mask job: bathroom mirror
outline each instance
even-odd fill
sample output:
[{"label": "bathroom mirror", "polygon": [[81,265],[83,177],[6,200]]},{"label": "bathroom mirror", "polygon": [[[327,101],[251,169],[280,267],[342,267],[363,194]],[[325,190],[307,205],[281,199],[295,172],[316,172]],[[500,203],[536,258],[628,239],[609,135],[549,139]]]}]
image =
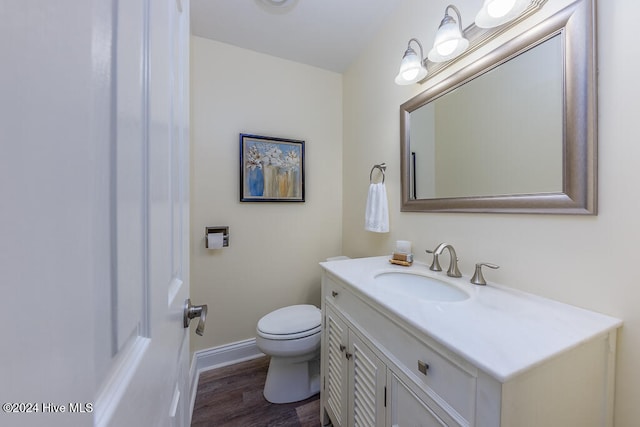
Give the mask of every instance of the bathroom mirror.
[{"label": "bathroom mirror", "polygon": [[579,0],[405,103],[401,107],[401,139],[402,211],[589,214],[596,214],[596,128],[595,45],[592,0]]}]

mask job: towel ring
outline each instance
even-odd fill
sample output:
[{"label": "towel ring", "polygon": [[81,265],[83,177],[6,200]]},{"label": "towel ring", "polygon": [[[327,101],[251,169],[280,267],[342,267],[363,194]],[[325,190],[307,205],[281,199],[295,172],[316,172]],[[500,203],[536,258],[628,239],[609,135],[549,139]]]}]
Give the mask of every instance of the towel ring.
[{"label": "towel ring", "polygon": [[386,164],[384,163],[380,163],[382,164],[377,164],[373,166],[370,172],[370,183],[373,183],[373,179],[372,175],[375,169],[379,169],[381,171],[382,175],[382,183],[386,182],[385,181],[385,176]]}]

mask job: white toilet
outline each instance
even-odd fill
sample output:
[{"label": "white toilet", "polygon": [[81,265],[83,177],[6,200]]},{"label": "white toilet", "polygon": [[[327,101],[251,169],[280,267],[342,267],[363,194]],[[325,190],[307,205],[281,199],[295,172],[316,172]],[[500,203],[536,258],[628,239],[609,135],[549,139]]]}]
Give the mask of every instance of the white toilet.
[{"label": "white toilet", "polygon": [[313,305],[303,304],[290,306],[278,309],[262,317],[257,324],[257,331],[256,344],[261,351],[271,357],[266,381],[263,393],[267,401],[274,403],[287,403],[303,400],[318,393],[320,388],[320,368],[321,310]]}]

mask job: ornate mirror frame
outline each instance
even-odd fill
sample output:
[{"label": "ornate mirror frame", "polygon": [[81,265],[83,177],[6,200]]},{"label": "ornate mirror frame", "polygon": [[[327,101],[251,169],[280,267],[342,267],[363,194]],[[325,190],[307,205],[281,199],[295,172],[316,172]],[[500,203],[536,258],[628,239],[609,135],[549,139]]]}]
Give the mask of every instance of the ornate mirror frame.
[{"label": "ornate mirror frame", "polygon": [[[597,112],[595,59],[595,24],[593,0],[578,0],[534,27],[511,40],[400,106],[401,156],[401,212],[458,212],[568,214],[597,215]],[[411,199],[410,138],[410,116],[411,112],[540,43],[560,34],[563,40],[564,62],[564,79],[563,180],[561,192],[470,197],[419,199]]]}]

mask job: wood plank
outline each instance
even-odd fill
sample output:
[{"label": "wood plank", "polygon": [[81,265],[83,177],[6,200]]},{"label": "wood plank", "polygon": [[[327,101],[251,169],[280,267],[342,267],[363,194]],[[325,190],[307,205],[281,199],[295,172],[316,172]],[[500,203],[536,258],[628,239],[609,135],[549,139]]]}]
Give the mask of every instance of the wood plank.
[{"label": "wood plank", "polygon": [[205,372],[200,375],[192,419],[191,427],[207,427],[211,426],[224,427],[320,427],[319,411],[319,394],[303,401],[286,404],[272,404],[263,397],[263,390],[270,358],[266,356],[252,360]]}]

